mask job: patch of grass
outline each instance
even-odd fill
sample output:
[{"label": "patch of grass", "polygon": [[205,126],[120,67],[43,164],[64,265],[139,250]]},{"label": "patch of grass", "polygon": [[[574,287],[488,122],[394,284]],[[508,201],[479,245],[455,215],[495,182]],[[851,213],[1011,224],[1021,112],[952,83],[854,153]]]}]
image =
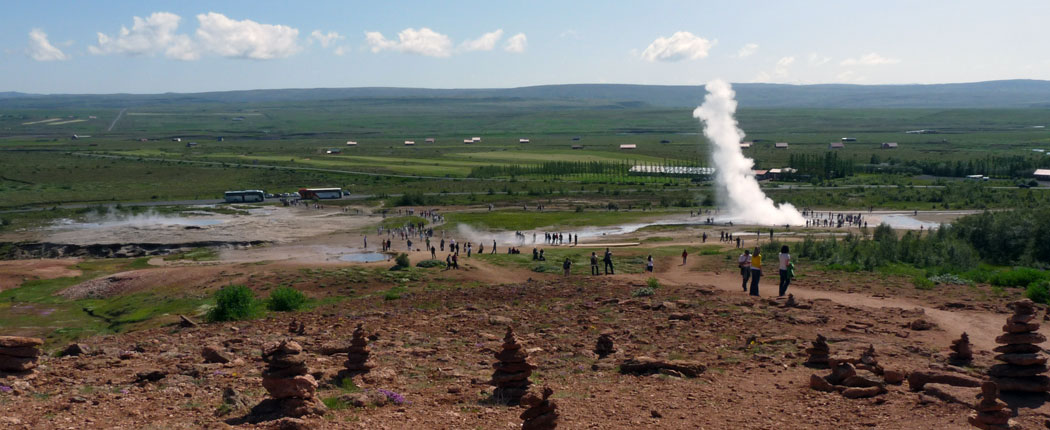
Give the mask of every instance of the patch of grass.
[{"label": "patch of grass", "polygon": [[407,292],[407,287],[403,285],[399,285],[391,288],[387,290],[383,293],[383,299],[387,301],[397,300],[401,298],[403,294]]},{"label": "patch of grass", "polygon": [[345,393],[353,393],[360,392],[361,388],[356,385],[353,380],[349,377],[345,377],[339,381],[338,386],[341,391]]},{"label": "patch of grass", "polygon": [[201,247],[182,253],[175,254],[163,257],[165,261],[178,261],[182,260],[197,261],[213,261],[218,260],[218,253],[215,249]]},{"label": "patch of grass", "polygon": [[285,312],[297,311],[303,308],[307,300],[306,296],[300,291],[290,287],[278,287],[271,291],[267,304],[267,308],[272,311]]},{"label": "patch of grass", "polygon": [[322,398],[322,402],[328,409],[335,410],[340,410],[347,409],[350,405],[339,397],[334,396],[332,397],[326,397]]}]

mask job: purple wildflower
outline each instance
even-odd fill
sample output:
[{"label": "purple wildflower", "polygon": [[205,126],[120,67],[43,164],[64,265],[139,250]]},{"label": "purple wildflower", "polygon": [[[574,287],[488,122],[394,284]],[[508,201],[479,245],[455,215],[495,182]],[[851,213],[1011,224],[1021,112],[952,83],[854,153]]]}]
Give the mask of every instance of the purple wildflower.
[{"label": "purple wildflower", "polygon": [[405,402],[405,398],[401,395],[395,392],[389,390],[381,389],[377,389],[377,391],[383,394],[392,402],[397,405],[401,405]]},{"label": "purple wildflower", "polygon": [[125,395],[129,394],[129,390],[125,388],[126,389],[121,389],[120,392]]},{"label": "purple wildflower", "polygon": [[13,391],[13,390],[11,387],[3,385],[0,385],[0,392],[7,393],[9,393]]}]

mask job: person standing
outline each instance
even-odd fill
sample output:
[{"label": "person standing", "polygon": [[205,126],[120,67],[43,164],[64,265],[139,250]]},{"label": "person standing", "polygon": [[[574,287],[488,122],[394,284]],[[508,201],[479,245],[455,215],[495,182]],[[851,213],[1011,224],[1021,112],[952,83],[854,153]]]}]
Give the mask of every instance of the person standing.
[{"label": "person standing", "polygon": [[563,263],[564,274],[567,278],[570,274],[572,262],[567,256]]},{"label": "person standing", "polygon": [[707,235],[707,234],[705,231],[702,235],[702,243],[706,243]]},{"label": "person standing", "polygon": [[603,268],[605,275],[614,274],[614,269],[613,265],[612,254],[608,247],[605,252],[603,260],[604,264]]},{"label": "person standing", "polygon": [[748,289],[748,282],[750,278],[751,274],[750,268],[751,264],[751,256],[749,250],[744,250],[743,254],[738,257],[738,265],[742,278],[742,288],[745,293]]},{"label": "person standing", "polygon": [[432,259],[436,259],[436,249],[433,245],[432,247],[431,245],[430,250],[432,257]]},{"label": "person standing", "polygon": [[590,258],[591,268],[591,274],[594,275],[599,275],[598,260],[596,253],[592,251],[592,254]]},{"label": "person standing", "polygon": [[652,255],[651,254],[647,256],[646,267],[646,271],[651,273],[654,272],[654,263]]},{"label": "person standing", "polygon": [[472,253],[472,243],[470,242],[468,242],[466,246],[467,253],[467,257],[470,258]]},{"label": "person standing", "polygon": [[682,264],[683,266],[686,265],[687,261],[688,254],[687,249],[683,249],[682,255],[681,253],[683,263]]},{"label": "person standing", "polygon": [[452,255],[452,267],[457,270],[459,269],[458,262],[458,253]]},{"label": "person standing", "polygon": [[363,241],[364,249],[366,249],[368,248],[367,237],[368,236],[364,236]]},{"label": "person standing", "polygon": [[756,246],[751,258],[751,279],[750,296],[759,296],[759,283],[762,273],[761,267],[762,261],[761,248]]},{"label": "person standing", "polygon": [[790,268],[791,264],[788,245],[783,245],[779,255],[779,275],[780,279],[779,286],[779,292],[778,296],[784,296],[791,281],[791,277]]},{"label": "person standing", "polygon": [[493,240],[493,242],[491,254],[495,254],[496,252],[496,240]]}]

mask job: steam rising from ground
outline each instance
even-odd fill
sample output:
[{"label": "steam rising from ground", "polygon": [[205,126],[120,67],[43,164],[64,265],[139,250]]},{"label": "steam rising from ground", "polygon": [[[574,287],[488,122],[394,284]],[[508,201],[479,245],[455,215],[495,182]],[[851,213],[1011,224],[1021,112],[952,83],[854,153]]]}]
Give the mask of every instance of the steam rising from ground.
[{"label": "steam rising from ground", "polygon": [[763,193],[752,171],[755,161],[744,156],[740,147],[745,134],[738,126],[734,116],[737,105],[734,92],[729,83],[721,80],[713,80],[706,85],[707,94],[703,104],[694,110],[693,115],[704,123],[704,134],[712,144],[711,157],[716,173],[717,194],[719,205],[728,212],[727,218],[740,223],[768,225],[805,225],[805,219],[795,207],[786,203],[778,206]]}]

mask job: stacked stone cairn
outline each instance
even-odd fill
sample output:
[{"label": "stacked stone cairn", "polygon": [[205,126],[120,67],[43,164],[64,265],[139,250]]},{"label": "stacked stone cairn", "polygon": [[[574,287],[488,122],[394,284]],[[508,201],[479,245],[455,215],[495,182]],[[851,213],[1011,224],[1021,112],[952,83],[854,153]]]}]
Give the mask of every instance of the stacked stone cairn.
[{"label": "stacked stone cairn", "polygon": [[0,336],[0,374],[7,373],[19,375],[28,373],[37,367],[37,363],[41,353],[39,346],[43,344],[43,339],[12,336]]},{"label": "stacked stone cairn", "polygon": [[544,387],[542,393],[542,398],[532,393],[522,398],[522,404],[529,407],[519,416],[523,421],[522,430],[552,430],[556,429],[558,421],[557,405],[554,401],[549,399],[553,392],[549,387]]},{"label": "stacked stone cairn", "polygon": [[603,331],[598,337],[594,351],[598,356],[600,358],[604,358],[616,352],[611,331]]},{"label": "stacked stone cairn", "polygon": [[264,346],[262,357],[267,366],[262,375],[262,384],[272,397],[258,406],[252,411],[259,415],[275,412],[288,417],[301,417],[307,415],[322,415],[326,409],[324,405],[316,396],[318,384],[307,368],[302,346],[295,342],[286,340],[279,343],[270,343]]},{"label": "stacked stone cairn", "polygon": [[535,366],[528,362],[528,354],[517,341],[512,328],[508,326],[501,351],[494,355],[498,361],[492,365],[495,369],[490,384],[496,386],[493,397],[496,402],[511,405],[519,404],[522,397],[527,391],[530,385],[529,377]]},{"label": "stacked stone cairn", "polygon": [[375,368],[375,364],[370,358],[370,350],[368,346],[368,339],[366,338],[362,324],[358,324],[353,332],[351,342],[348,351],[347,359],[344,364],[346,371],[350,373],[366,373]]},{"label": "stacked stone cairn", "polygon": [[970,414],[967,421],[974,427],[985,430],[1002,430],[1017,429],[1016,425],[1011,419],[1011,413],[1006,404],[997,399],[998,387],[994,382],[986,381],[981,385],[981,401],[976,404],[975,411]]},{"label": "stacked stone cairn", "polygon": [[886,393],[885,381],[871,372],[863,370],[861,374],[850,362],[855,360],[845,358],[836,357],[828,359],[832,374],[822,377],[816,374],[811,375],[810,382],[810,387],[815,390],[827,392],[839,392],[843,396],[849,398],[864,398],[871,397]]},{"label": "stacked stone cairn", "polygon": [[1031,300],[1025,299],[1009,304],[1014,313],[1002,328],[1006,333],[996,338],[996,342],[1001,345],[993,350],[999,353],[994,359],[1004,362],[990,367],[988,373],[1001,391],[1040,393],[1050,392],[1050,379],[1047,375],[1047,357],[1041,353],[1041,349],[1037,344],[1047,341],[1046,337],[1038,332],[1040,325],[1036,320],[1036,307]]},{"label": "stacked stone cairn", "polygon": [[813,345],[804,351],[810,356],[804,364],[809,367],[824,368],[828,367],[829,361],[830,349],[823,335],[818,334],[816,339],[810,343]]},{"label": "stacked stone cairn", "polygon": [[950,347],[951,352],[949,355],[949,361],[954,364],[967,364],[972,362],[973,356],[972,346],[969,340],[968,334],[964,332],[960,337],[960,338],[953,341]]}]

